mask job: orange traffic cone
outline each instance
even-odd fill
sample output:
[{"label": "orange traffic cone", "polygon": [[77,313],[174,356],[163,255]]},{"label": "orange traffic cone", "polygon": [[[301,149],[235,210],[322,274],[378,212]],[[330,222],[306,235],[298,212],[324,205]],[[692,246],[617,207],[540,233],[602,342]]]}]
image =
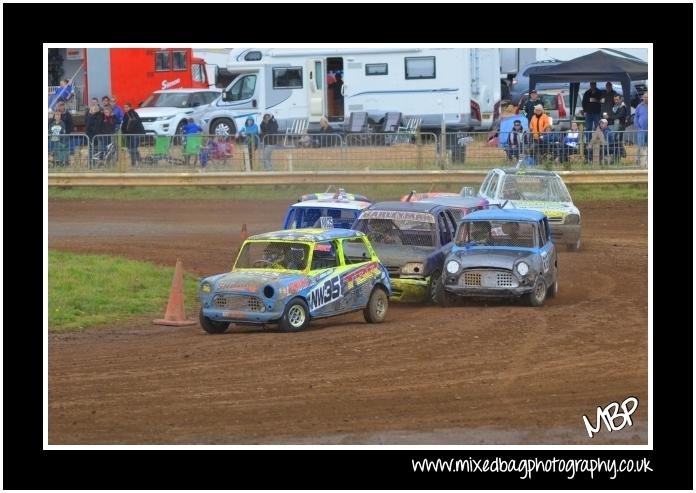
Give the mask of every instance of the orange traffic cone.
[{"label": "orange traffic cone", "polygon": [[243,223],[240,235],[241,241],[242,244],[249,236],[248,232],[247,231],[247,227],[246,223]]},{"label": "orange traffic cone", "polygon": [[196,324],[197,320],[186,319],[184,308],[183,270],[181,259],[177,259],[170,295],[164,319],[159,319],[153,320],[153,324],[172,326],[186,326]]}]

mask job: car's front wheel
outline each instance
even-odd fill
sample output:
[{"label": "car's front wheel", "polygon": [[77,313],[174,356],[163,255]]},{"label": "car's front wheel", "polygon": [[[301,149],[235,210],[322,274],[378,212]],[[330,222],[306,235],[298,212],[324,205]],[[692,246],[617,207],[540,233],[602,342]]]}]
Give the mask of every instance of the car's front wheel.
[{"label": "car's front wheel", "polygon": [[229,119],[225,118],[215,119],[211,124],[210,129],[210,134],[218,136],[230,137],[235,135],[235,129],[233,121]]},{"label": "car's front wheel", "polygon": [[286,332],[295,332],[306,328],[309,323],[309,310],[305,301],[300,298],[295,298],[286,305],[280,324],[281,329]]},{"label": "car's front wheel", "polygon": [[455,302],[457,297],[453,294],[446,291],[444,283],[444,279],[442,275],[439,271],[435,271],[431,276],[430,291],[430,301],[434,304],[438,304],[442,307],[452,306]]},{"label": "car's front wheel", "polygon": [[223,333],[227,330],[229,326],[229,322],[217,321],[212,320],[209,318],[204,316],[202,308],[199,313],[199,321],[201,326],[207,333],[212,334],[218,334]]},{"label": "car's front wheel", "polygon": [[546,298],[547,292],[547,288],[543,278],[539,276],[535,284],[533,291],[527,295],[527,303],[531,306],[539,307],[543,305]]},{"label": "car's front wheel", "polygon": [[385,291],[380,287],[375,287],[371,293],[370,298],[366,307],[363,311],[365,319],[368,323],[380,323],[384,321],[386,317],[388,309],[388,297]]}]

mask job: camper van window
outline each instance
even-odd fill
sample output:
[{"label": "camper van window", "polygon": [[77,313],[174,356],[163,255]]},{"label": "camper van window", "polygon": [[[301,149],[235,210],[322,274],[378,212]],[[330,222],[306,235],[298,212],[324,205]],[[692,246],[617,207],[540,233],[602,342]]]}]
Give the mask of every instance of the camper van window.
[{"label": "camper van window", "polygon": [[172,51],[173,59],[173,70],[177,71],[178,70],[187,70],[186,51]]},{"label": "camper van window", "polygon": [[238,78],[228,92],[228,100],[231,101],[244,100],[253,97],[255,89],[256,79],[256,75],[250,75]]},{"label": "camper van window", "polygon": [[244,60],[247,61],[257,61],[261,60],[262,56],[261,52],[259,51],[250,51],[245,55]]},{"label": "camper van window", "polygon": [[367,76],[384,75],[388,75],[388,64],[384,63],[377,64],[365,64],[365,75]]},{"label": "camper van window", "polygon": [[405,79],[417,79],[436,78],[435,57],[407,57],[405,60]]},{"label": "camper van window", "polygon": [[302,88],[302,67],[289,67],[287,68],[273,68],[273,89],[295,89]]},{"label": "camper van window", "polygon": [[160,51],[155,53],[155,71],[167,71],[171,70],[170,61],[170,51]]}]

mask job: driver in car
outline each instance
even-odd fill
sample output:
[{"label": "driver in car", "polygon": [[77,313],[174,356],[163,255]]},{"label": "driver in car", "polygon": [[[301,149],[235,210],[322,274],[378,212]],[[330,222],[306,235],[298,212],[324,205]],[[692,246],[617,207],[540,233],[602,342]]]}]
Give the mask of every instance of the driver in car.
[{"label": "driver in car", "polygon": [[370,240],[371,241],[377,243],[393,243],[397,242],[394,238],[390,220],[380,219],[369,219],[367,227],[367,234]]}]

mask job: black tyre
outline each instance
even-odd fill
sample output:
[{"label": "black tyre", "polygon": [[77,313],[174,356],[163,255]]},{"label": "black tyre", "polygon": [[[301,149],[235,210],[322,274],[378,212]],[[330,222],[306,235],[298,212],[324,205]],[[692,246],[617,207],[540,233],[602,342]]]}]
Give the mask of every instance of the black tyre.
[{"label": "black tyre", "polygon": [[577,251],[580,247],[581,241],[582,240],[578,239],[577,242],[571,244],[567,244],[567,250],[573,252]]},{"label": "black tyre", "polygon": [[202,308],[199,313],[199,321],[201,326],[207,333],[212,334],[219,334],[223,333],[227,330],[229,326],[229,322],[215,321],[208,318],[204,316]]},{"label": "black tyre", "polygon": [[435,271],[432,275],[429,290],[429,298],[432,303],[445,307],[451,306],[456,302],[457,296],[446,291],[444,284],[444,279],[439,271]]},{"label": "black tyre", "polygon": [[182,120],[177,126],[173,140],[173,144],[178,145],[182,145],[183,141],[183,132],[184,128],[187,124],[187,120]]},{"label": "black tyre", "polygon": [[234,124],[232,120],[225,118],[221,118],[213,121],[208,132],[213,135],[229,137],[234,136],[236,132]]},{"label": "black tyre", "polygon": [[555,298],[558,292],[558,270],[556,267],[555,272],[555,280],[552,285],[548,287],[547,292],[547,297],[550,298]]},{"label": "black tyre", "polygon": [[308,325],[310,319],[308,306],[305,301],[300,298],[295,298],[287,304],[280,322],[281,329],[286,332],[294,332],[305,329]]},{"label": "black tyre", "polygon": [[386,293],[380,286],[374,288],[370,296],[367,307],[363,311],[365,319],[368,323],[380,323],[385,320],[388,310],[388,297]]},{"label": "black tyre", "polygon": [[543,305],[546,298],[547,292],[547,288],[543,278],[539,275],[535,284],[533,291],[527,295],[527,303],[531,306],[537,307]]}]

